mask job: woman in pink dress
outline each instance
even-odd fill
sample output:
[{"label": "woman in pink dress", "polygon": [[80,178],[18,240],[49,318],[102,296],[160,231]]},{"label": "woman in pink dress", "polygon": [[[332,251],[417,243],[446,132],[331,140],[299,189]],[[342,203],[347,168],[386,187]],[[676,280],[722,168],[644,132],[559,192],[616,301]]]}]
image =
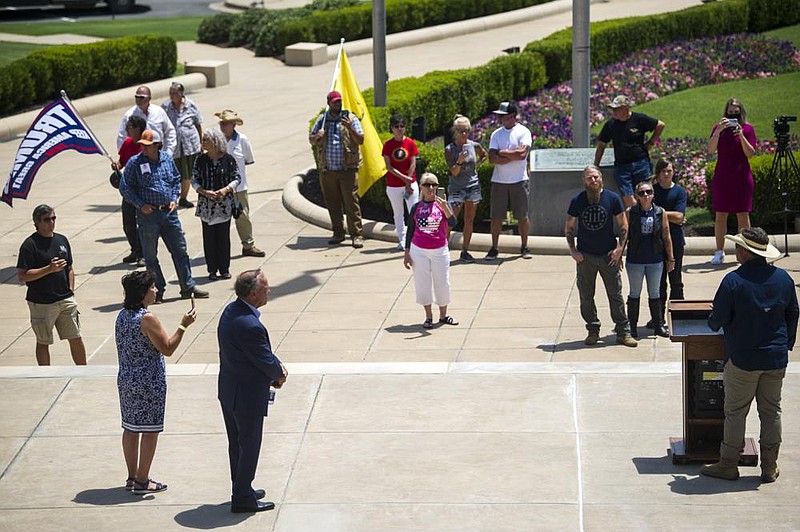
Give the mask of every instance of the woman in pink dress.
[{"label": "woman in pink dress", "polygon": [[736,213],[739,231],[751,226],[749,214],[752,209],[754,182],[748,159],[755,154],[756,135],[753,127],[747,121],[747,114],[745,106],[738,99],[732,98],[726,102],[723,118],[713,127],[707,148],[709,154],[717,154],[717,162],[712,181],[712,208],[715,213],[715,228],[716,250],[710,264],[720,264],[724,262],[724,238],[727,231],[727,222],[729,213]]}]

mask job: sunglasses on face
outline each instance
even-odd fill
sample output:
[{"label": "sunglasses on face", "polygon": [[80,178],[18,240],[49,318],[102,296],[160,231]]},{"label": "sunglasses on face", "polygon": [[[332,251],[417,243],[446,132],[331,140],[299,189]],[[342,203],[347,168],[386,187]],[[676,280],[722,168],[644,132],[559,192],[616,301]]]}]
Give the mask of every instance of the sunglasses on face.
[{"label": "sunglasses on face", "polygon": [[55,215],[48,217],[44,217],[40,219],[40,221],[48,223],[51,222],[55,222],[57,217]]},{"label": "sunglasses on face", "polygon": [[143,95],[135,94],[135,99],[145,99],[149,97],[145,95]]},{"label": "sunglasses on face", "polygon": [[392,127],[392,128],[403,129],[406,127],[405,124],[397,124],[393,126]]},{"label": "sunglasses on face", "polygon": [[423,187],[436,188],[440,185],[432,183],[431,183],[427,183],[420,185]]},{"label": "sunglasses on face", "polygon": [[653,190],[648,189],[644,189],[637,192],[637,195],[641,197],[649,196],[653,194]]}]

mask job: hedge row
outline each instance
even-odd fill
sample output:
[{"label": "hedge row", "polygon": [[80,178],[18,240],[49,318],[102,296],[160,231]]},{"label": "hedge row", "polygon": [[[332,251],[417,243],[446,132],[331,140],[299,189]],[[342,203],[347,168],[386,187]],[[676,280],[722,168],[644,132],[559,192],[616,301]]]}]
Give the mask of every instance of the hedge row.
[{"label": "hedge row", "polygon": [[776,28],[788,26],[800,23],[800,0],[747,0],[749,8],[748,26],[748,30],[752,32],[762,32]]},{"label": "hedge row", "polygon": [[315,0],[301,7],[277,9],[250,9],[241,14],[233,14],[223,13],[203,19],[198,29],[198,41],[207,44],[225,44],[238,47],[257,48],[262,51],[257,55],[266,56],[272,56],[283,53],[283,48],[278,49],[275,45],[275,35],[279,24],[286,20],[293,19],[301,19],[308,16],[317,11],[338,10],[347,7],[361,4],[363,0]]},{"label": "hedge row", "polygon": [[77,98],[91,92],[115,89],[142,82],[169,77],[174,73],[177,63],[177,48],[175,40],[169,37],[144,35],[105,40],[89,44],[56,46],[39,50],[0,69],[0,115],[8,115],[39,103],[57,98],[63,88],[71,98]]},{"label": "hedge row", "polygon": [[[272,56],[282,54],[286,46],[299,42],[316,42],[334,44],[344,38],[349,41],[372,37],[372,2],[355,3],[351,0],[317,0],[307,7],[281,10],[270,10],[252,9],[242,15],[216,15],[203,21],[198,30],[198,41],[206,43],[254,46],[256,56]],[[389,34],[490,15],[546,3],[553,0],[386,0],[387,33]]]},{"label": "hedge row", "polygon": [[[783,223],[783,214],[778,214],[785,208],[780,192],[785,191],[790,192],[789,201],[790,208],[796,208],[796,199],[800,186],[796,176],[791,171],[787,174],[779,176],[770,176],[775,154],[766,154],[752,157],[749,161],[753,175],[754,183],[753,211],[751,215],[751,220],[754,225],[763,226]],[[712,184],[716,161],[708,163],[705,170],[707,187],[706,208],[712,213]],[[795,159],[800,158],[800,152],[794,152]],[[791,214],[792,221],[795,216]],[[779,185],[784,188],[779,190]]]},{"label": "hedge row", "polygon": [[370,108],[370,114],[378,131],[389,132],[389,117],[397,112],[409,118],[425,117],[428,136],[441,134],[451,126],[454,116],[458,113],[471,117],[478,117],[493,109],[501,102],[524,97],[543,87],[546,81],[542,58],[536,54],[513,54],[495,58],[485,65],[476,68],[447,71],[434,71],[417,78],[411,77],[390,81],[387,85],[387,107],[372,108],[373,89],[364,90],[364,98]]},{"label": "hedge row", "polygon": [[[746,32],[748,28],[748,0],[729,0],[722,2],[714,2],[674,12],[656,15],[635,17],[598,22],[591,25],[590,35],[592,67],[597,67],[621,61],[626,55],[643,49],[656,47],[664,43],[707,36]],[[547,70],[548,85],[556,84],[572,78],[572,29],[568,28],[551,35],[542,40],[529,43],[524,52],[539,53],[544,56]]]}]

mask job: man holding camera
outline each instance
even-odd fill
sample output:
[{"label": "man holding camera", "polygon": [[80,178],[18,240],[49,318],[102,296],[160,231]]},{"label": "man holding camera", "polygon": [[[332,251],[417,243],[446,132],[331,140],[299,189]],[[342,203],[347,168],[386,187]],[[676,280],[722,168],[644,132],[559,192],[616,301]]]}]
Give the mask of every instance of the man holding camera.
[{"label": "man holding camera", "polygon": [[346,110],[342,110],[342,95],[337,91],[330,91],[327,96],[328,109],[317,119],[310,133],[309,140],[316,150],[321,187],[332,225],[333,235],[329,242],[332,246],[345,241],[345,233],[342,220],[343,210],[346,215],[348,229],[354,248],[363,248],[361,211],[357,191],[356,175],[360,162],[359,146],[364,142],[364,133],[358,117]]},{"label": "man holding camera", "polygon": [[43,366],[50,365],[49,345],[54,344],[53,327],[55,326],[61,340],[68,339],[73,360],[76,365],[86,365],[86,352],[80,331],[79,314],[74,296],[74,272],[72,266],[72,257],[70,244],[65,236],[54,232],[56,216],[53,208],[42,203],[33,210],[33,220],[36,231],[24,241],[19,250],[17,265],[18,280],[28,286],[26,297],[30,312],[31,326],[36,338],[35,353],[38,365]]}]

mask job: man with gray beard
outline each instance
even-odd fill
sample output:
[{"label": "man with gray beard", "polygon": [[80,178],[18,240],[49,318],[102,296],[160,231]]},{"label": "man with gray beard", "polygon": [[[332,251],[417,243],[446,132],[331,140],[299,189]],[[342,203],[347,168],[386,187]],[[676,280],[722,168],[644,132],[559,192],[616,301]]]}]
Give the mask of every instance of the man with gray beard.
[{"label": "man with gray beard", "polygon": [[[571,255],[577,266],[577,286],[580,297],[580,308],[588,333],[584,344],[593,346],[599,341],[601,325],[594,300],[596,279],[598,272],[602,278],[609,302],[611,317],[615,323],[616,343],[629,347],[637,347],[637,342],[631,335],[629,322],[626,316],[622,294],[622,257],[628,234],[628,226],[623,204],[619,195],[603,188],[602,175],[598,167],[591,165],[584,169],[582,178],[585,189],[572,198],[568,208],[568,216],[565,227],[565,234]],[[614,234],[614,218],[619,226],[619,237]],[[578,228],[578,239],[576,248],[575,236],[576,224]]]}]

